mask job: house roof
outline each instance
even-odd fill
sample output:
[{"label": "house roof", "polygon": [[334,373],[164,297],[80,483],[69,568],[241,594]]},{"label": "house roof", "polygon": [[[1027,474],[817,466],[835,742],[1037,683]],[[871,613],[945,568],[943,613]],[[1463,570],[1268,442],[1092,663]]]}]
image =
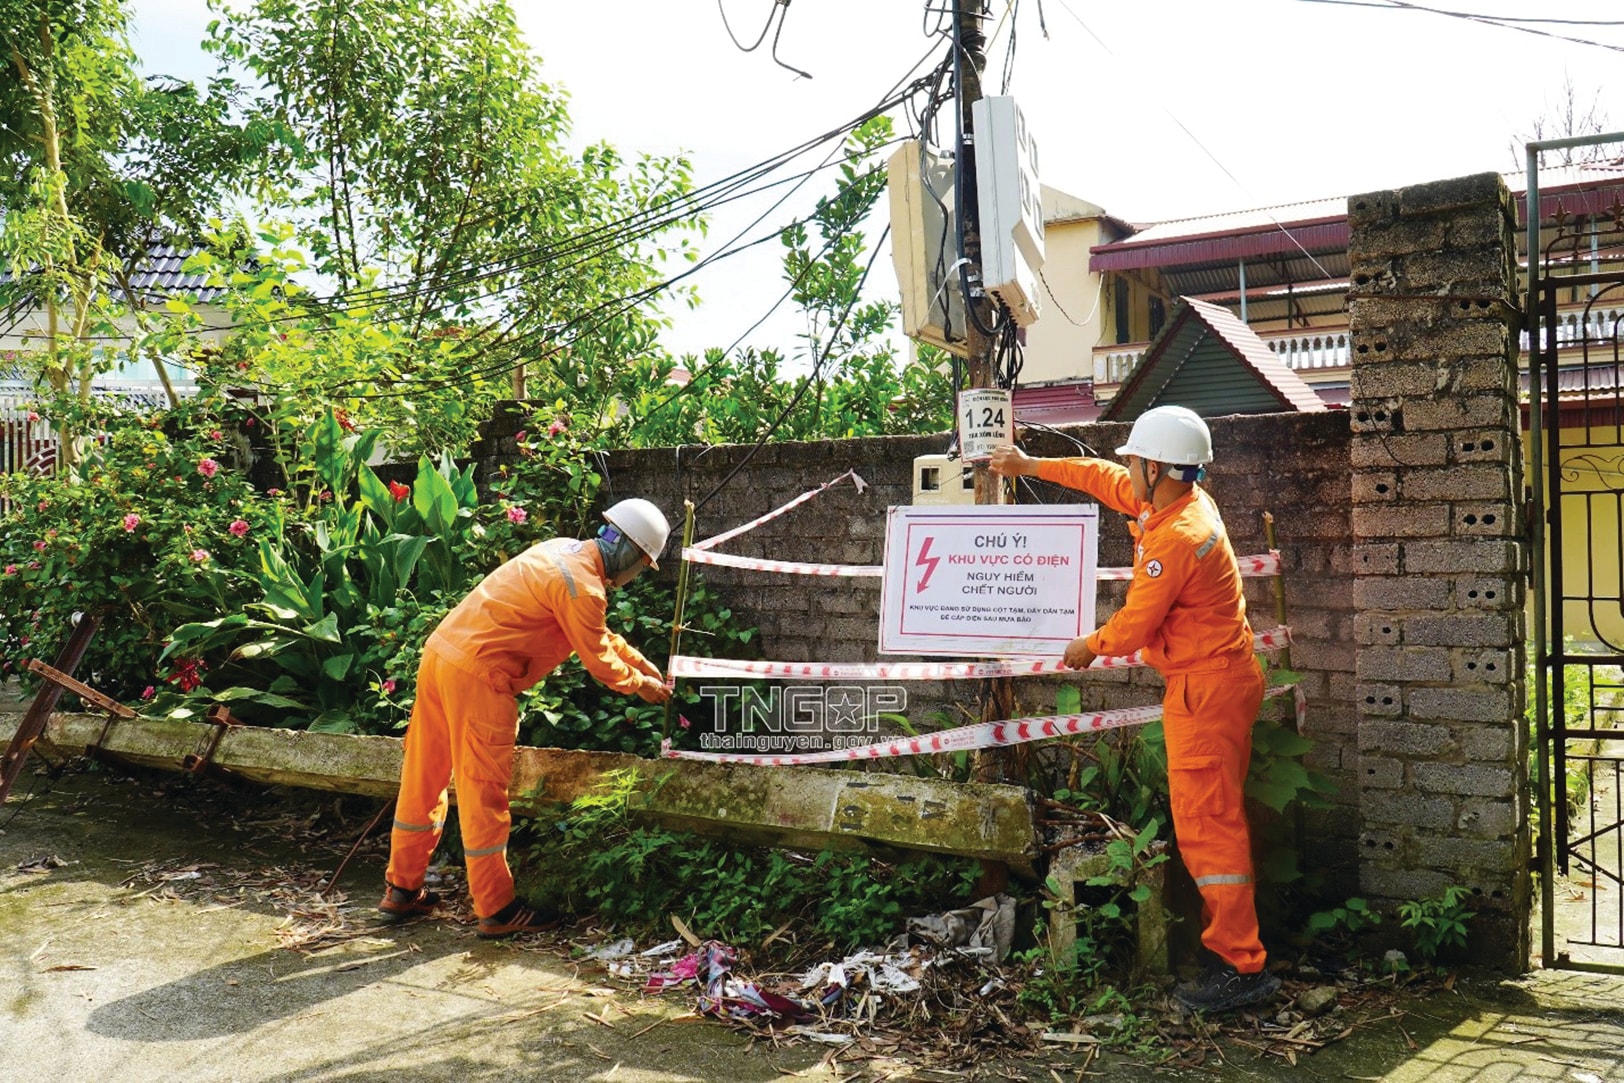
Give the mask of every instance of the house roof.
[{"label": "house roof", "polygon": [[[1158,268],[1174,294],[1205,294],[1233,286],[1237,262],[1246,261],[1249,286],[1315,282],[1346,277],[1348,244],[1347,197],[1343,196],[1152,223],[1119,240],[1092,247],[1089,270],[1100,272]],[[1557,166],[1540,170],[1540,217],[1547,222],[1561,209],[1571,215],[1606,215],[1624,199],[1624,164],[1624,160]],[[1521,171],[1502,174],[1523,215],[1526,202],[1526,177]]]},{"label": "house roof", "polygon": [[1151,407],[1166,404],[1183,405],[1204,416],[1291,411],[1313,412],[1326,409],[1325,402],[1246,325],[1224,307],[1184,296],[1169,321],[1124,380],[1121,389],[1100,415],[1100,420],[1130,420]]},{"label": "house roof", "polygon": [[222,288],[207,286],[207,275],[183,273],[182,268],[186,260],[202,249],[194,247],[181,249],[166,245],[155,245],[150,248],[146,257],[135,264],[130,273],[130,284],[132,291],[148,300],[161,299],[180,294],[195,294],[199,301],[207,302],[225,292]]},{"label": "house roof", "polygon": [[[152,245],[144,257],[137,261],[131,269],[129,278],[132,293],[143,301],[152,302],[183,295],[195,295],[200,302],[206,303],[217,298],[225,292],[224,288],[208,286],[206,275],[183,273],[182,268],[186,260],[203,249],[196,247],[179,248],[168,245]],[[0,284],[11,280],[10,270],[0,271]]]},{"label": "house roof", "polygon": [[1061,425],[1093,421],[1099,414],[1100,408],[1095,401],[1092,380],[1078,380],[1039,385],[1017,386],[1013,394],[1012,403],[1016,422],[1046,425]]}]

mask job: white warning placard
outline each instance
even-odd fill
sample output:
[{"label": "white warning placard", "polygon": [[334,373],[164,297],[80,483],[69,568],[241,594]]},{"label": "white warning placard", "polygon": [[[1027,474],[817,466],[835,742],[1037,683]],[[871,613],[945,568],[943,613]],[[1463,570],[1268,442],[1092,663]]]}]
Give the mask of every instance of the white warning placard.
[{"label": "white warning placard", "polygon": [[1013,443],[1013,414],[1011,391],[988,388],[962,390],[959,395],[957,420],[959,432],[960,457],[967,462],[978,462],[988,460],[996,447]]},{"label": "white warning placard", "polygon": [[879,652],[886,654],[1022,657],[1059,655],[1071,640],[1094,631],[1099,508],[1095,505],[986,506],[953,507],[889,507],[884,558]]}]

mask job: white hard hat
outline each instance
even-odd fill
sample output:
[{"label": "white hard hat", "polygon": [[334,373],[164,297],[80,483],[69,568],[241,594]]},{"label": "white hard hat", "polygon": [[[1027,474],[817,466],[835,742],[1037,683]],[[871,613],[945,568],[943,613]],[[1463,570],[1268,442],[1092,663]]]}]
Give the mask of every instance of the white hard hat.
[{"label": "white hard hat", "polygon": [[1160,406],[1147,411],[1136,420],[1126,443],[1117,449],[1118,456],[1135,455],[1147,460],[1172,465],[1200,466],[1210,463],[1214,457],[1209,429],[1201,417],[1187,408],[1176,406]]},{"label": "white hard hat", "polygon": [[603,512],[603,518],[628,538],[650,557],[651,567],[658,569],[658,557],[666,545],[669,534],[669,525],[663,513],[650,501],[639,498],[629,498],[617,502]]}]

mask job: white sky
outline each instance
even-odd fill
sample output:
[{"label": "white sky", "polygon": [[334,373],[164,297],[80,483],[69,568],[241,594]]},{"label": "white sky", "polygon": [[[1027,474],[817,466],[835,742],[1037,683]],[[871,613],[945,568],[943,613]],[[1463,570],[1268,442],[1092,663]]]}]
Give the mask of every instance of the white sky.
[{"label": "white sky", "polygon": [[[1038,142],[1043,181],[1131,221],[1146,222],[1334,196],[1514,167],[1510,143],[1531,131],[1534,117],[1555,114],[1568,76],[1587,107],[1598,92],[1612,130],[1624,129],[1624,91],[1610,78],[1624,60],[1624,27],[1541,24],[1534,29],[1607,43],[1601,48],[1418,11],[1295,0],[1041,0],[1049,38],[1040,33],[1038,0],[1023,0],[1016,15],[1017,47],[1011,84]],[[839,125],[868,108],[927,51],[922,0],[803,0],[790,6],[777,48],[780,59],[814,76],[804,80],[774,63],[771,38],[748,55],[734,47],[712,0],[510,0],[547,79],[568,89],[577,143],[606,140],[626,154],[687,152],[703,185]],[[765,313],[783,290],[776,243],[705,269],[695,279],[705,303],[696,311],[678,308],[666,344],[679,353],[728,344]],[[210,16],[203,0],[133,0],[135,45],[149,70],[196,77],[212,69],[196,45]],[[1624,22],[1624,3],[1612,0],[1420,0],[1434,7],[1491,15]],[[747,45],[757,36],[775,0],[723,0],[735,35]],[[770,196],[716,214],[709,239],[719,245],[767,208]],[[747,341],[796,353],[797,322],[785,312],[767,323]],[[833,182],[813,182],[754,233],[804,212]],[[985,90],[1000,90],[1009,20],[989,49]],[[876,264],[869,289],[896,293],[888,252]]]}]

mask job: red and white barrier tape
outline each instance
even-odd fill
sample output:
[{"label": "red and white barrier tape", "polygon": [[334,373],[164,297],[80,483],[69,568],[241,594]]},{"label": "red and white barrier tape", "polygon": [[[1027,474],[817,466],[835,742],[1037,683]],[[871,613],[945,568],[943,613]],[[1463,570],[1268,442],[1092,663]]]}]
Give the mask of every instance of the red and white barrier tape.
[{"label": "red and white barrier tape", "polygon": [[[867,483],[852,469],[815,489],[804,493],[778,508],[748,522],[723,533],[694,543],[691,549],[708,550],[782,515],[848,478],[852,480],[859,493],[866,489]],[[684,550],[685,557],[688,551]]]},{"label": "red and white barrier tape", "polygon": [[[1057,658],[1016,658],[973,662],[827,663],[734,660],[677,655],[670,660],[670,678],[768,678],[849,681],[910,680],[952,680],[1035,675],[1071,672]],[[1288,646],[1292,640],[1289,627],[1281,626],[1254,633],[1254,650],[1273,650]],[[1097,657],[1090,669],[1108,669],[1144,665],[1140,651],[1130,656]]]},{"label": "red and white barrier tape", "polygon": [[[692,562],[774,573],[837,577],[859,577],[878,578],[883,575],[883,565],[851,565],[782,561],[733,555],[703,550],[696,546],[681,550],[683,559]],[[1277,551],[1267,553],[1237,557],[1242,577],[1271,577],[1279,574],[1279,555]],[[1096,576],[1098,580],[1130,580],[1134,576],[1132,567],[1106,567],[1097,569]]]},{"label": "red and white barrier tape", "polygon": [[883,573],[883,565],[845,565],[782,561],[753,558],[713,552],[691,548],[682,549],[682,558],[689,562],[740,568],[748,570],[787,574],[846,577],[865,577],[880,578]]},{"label": "red and white barrier tape", "polygon": [[[1010,746],[1044,739],[1144,724],[1162,717],[1160,705],[1081,714],[1030,718],[970,725],[909,738],[871,743],[849,748],[777,755],[712,752],[672,749],[669,739],[662,742],[661,755],[666,758],[768,766],[792,766],[879,759]],[[1274,686],[1265,691],[1265,698],[1291,693],[1297,697],[1300,729],[1303,699],[1299,690],[1294,686]]]}]

